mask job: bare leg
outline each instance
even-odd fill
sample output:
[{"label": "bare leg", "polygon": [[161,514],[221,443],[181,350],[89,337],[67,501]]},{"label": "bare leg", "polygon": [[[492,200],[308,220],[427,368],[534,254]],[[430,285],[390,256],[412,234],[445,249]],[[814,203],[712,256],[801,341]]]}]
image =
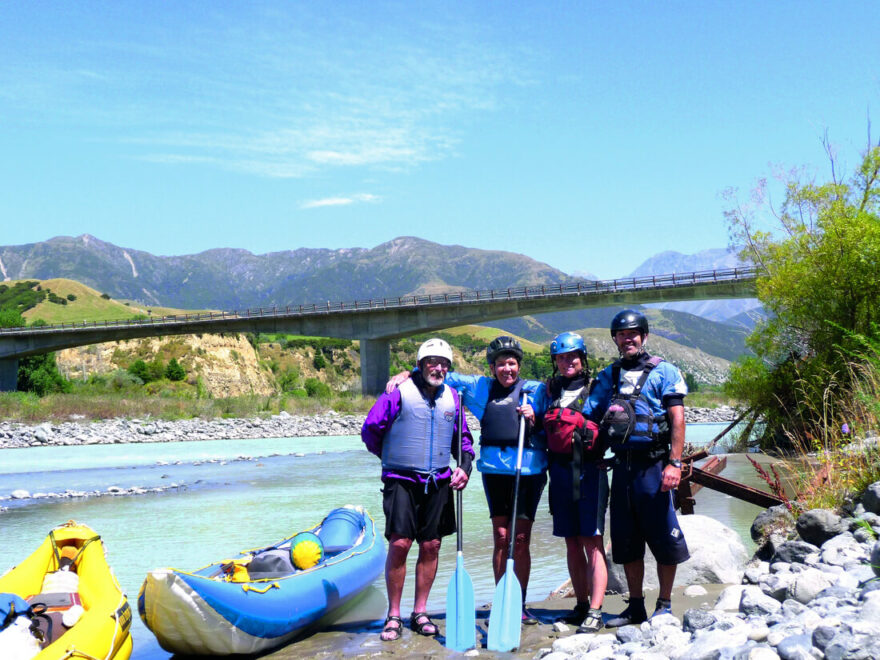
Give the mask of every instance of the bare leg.
[{"label": "bare leg", "polygon": [[419,543],[419,553],[416,565],[416,582],[414,608],[414,612],[426,612],[428,597],[436,575],[439,551],[441,544],[440,538]]},{"label": "bare leg", "polygon": [[667,600],[671,600],[671,593],[673,586],[677,568],[677,565],[665,565],[657,563],[657,567],[659,586],[659,598]]},{"label": "bare leg", "polygon": [[624,569],[630,598],[643,598],[644,563],[644,559],[640,559],[624,564]]},{"label": "bare leg", "polygon": [[[388,616],[400,616],[400,606],[406,573],[406,559],[413,540],[392,534],[386,559],[385,576],[388,599],[389,603]],[[383,633],[380,637],[386,641],[392,638]]]},{"label": "bare leg", "polygon": [[504,575],[509,546],[509,518],[505,516],[496,516],[491,518],[493,529],[493,537],[494,545],[492,557],[492,564],[496,584],[500,581],[502,576]]},{"label": "bare leg", "polygon": [[515,527],[516,539],[514,550],[514,571],[521,586],[524,598],[527,590],[530,574],[531,563],[530,546],[530,538],[533,522],[527,519],[517,519]]},{"label": "bare leg", "polygon": [[607,560],[605,555],[602,535],[587,537],[578,537],[589,566],[588,575],[590,607],[596,609],[601,608],[603,602],[608,580]]},{"label": "bare leg", "polygon": [[571,579],[577,602],[582,603],[588,602],[591,589],[587,561],[581,541],[582,537],[565,537],[567,556],[567,562],[569,573]]}]

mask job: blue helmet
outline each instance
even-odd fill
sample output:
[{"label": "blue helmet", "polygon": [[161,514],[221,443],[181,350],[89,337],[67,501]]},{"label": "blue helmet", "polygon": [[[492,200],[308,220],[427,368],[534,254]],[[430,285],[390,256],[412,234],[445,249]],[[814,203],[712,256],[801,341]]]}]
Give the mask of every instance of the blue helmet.
[{"label": "blue helmet", "polygon": [[579,351],[586,355],[584,340],[579,334],[571,332],[563,332],[555,337],[550,346],[550,350],[551,356],[575,351]]}]

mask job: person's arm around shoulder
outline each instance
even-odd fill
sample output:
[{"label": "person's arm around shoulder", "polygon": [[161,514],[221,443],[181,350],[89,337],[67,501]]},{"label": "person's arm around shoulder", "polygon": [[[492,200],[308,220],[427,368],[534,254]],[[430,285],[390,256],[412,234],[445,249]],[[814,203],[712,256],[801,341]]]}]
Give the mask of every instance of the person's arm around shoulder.
[{"label": "person's arm around shoulder", "polygon": [[[453,439],[453,455],[458,459],[458,464],[453,472],[450,483],[452,488],[458,490],[462,489],[467,485],[472,468],[472,464],[475,454],[473,447],[473,436],[468,427],[466,417],[460,414],[462,401],[456,390],[453,394],[456,404],[456,414]],[[459,419],[462,424],[462,449],[461,456],[458,456],[458,447],[457,440]]]},{"label": "person's arm around shoulder", "polygon": [[361,437],[368,451],[381,458],[383,438],[400,411],[400,392],[396,390],[389,394],[381,394],[368,413],[361,430]]},{"label": "person's arm around shoulder", "polygon": [[583,413],[595,422],[599,422],[604,414],[610,402],[613,387],[611,381],[610,369],[605,369],[600,372],[596,378],[590,385],[589,393],[582,410]]},{"label": "person's arm around shoulder", "polygon": [[412,372],[408,371],[401,371],[390,378],[386,384],[385,393],[389,394],[393,392],[408,379],[411,378]]}]

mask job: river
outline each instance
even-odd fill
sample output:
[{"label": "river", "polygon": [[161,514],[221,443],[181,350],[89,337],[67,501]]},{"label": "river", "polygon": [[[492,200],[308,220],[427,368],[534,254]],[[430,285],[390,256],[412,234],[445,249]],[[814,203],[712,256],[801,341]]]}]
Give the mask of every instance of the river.
[{"label": "river", "polygon": [[[164,566],[193,569],[245,549],[272,542],[318,523],[331,508],[350,503],[364,505],[383,529],[378,459],[364,450],[358,436],[328,437],[28,448],[0,450],[0,495],[7,496],[15,489],[25,489],[33,493],[118,488],[173,486],[164,492],[140,495],[58,499],[5,500],[6,511],[0,512],[0,570],[5,570],[26,557],[54,526],[73,518],[94,528],[103,537],[111,565],[134,607],[139,588],[148,569]],[[490,570],[491,530],[478,472],[464,492],[464,553],[466,567],[474,582],[477,605],[490,601],[495,587]],[[533,566],[527,599],[540,600],[567,578],[564,542],[552,536],[545,493],[532,539]],[[714,517],[738,532],[750,550],[749,526],[760,508],[703,488],[696,496],[696,512]],[[442,551],[439,569],[429,608],[443,609],[447,585],[455,565],[455,537],[449,537]],[[135,616],[133,659],[156,660],[170,657]],[[742,455],[733,455],[723,476],[761,487],[760,480]],[[358,608],[378,619],[384,615],[384,582],[382,576]],[[687,439],[695,445],[704,444],[724,428],[725,424],[690,424]],[[412,584],[410,579],[404,594],[404,608],[411,606]]]}]

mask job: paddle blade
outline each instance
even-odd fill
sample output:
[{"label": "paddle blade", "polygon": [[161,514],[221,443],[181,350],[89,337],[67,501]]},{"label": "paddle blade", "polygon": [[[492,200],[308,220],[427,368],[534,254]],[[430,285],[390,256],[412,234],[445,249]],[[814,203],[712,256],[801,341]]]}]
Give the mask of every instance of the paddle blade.
[{"label": "paddle blade", "polygon": [[462,652],[476,647],[475,595],[472,580],[465,570],[462,553],[458,552],[456,568],[449,585],[447,593],[447,605],[446,614],[447,618],[446,639],[445,643],[446,647],[452,650]]},{"label": "paddle blade", "polygon": [[507,652],[519,648],[521,636],[522,596],[521,586],[514,572],[514,561],[508,558],[505,573],[496,587],[490,615],[487,648],[492,651]]}]

